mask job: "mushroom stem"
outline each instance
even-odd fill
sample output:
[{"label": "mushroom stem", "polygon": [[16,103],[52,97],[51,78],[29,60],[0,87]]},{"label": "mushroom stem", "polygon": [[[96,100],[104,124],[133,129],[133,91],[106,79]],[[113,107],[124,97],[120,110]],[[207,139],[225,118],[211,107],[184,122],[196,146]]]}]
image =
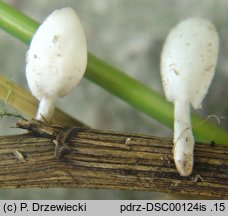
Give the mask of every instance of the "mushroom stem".
[{"label": "mushroom stem", "polygon": [[37,112],[36,119],[43,121],[50,121],[51,118],[54,112],[55,108],[55,104],[56,96],[52,97],[54,96],[48,97],[47,96],[42,98],[39,104],[39,107]]},{"label": "mushroom stem", "polygon": [[188,101],[182,100],[177,100],[175,101],[174,112],[174,159],[177,169],[182,176],[188,176],[191,174],[193,165],[193,160],[194,142],[194,138],[192,132],[190,113],[190,105]]}]

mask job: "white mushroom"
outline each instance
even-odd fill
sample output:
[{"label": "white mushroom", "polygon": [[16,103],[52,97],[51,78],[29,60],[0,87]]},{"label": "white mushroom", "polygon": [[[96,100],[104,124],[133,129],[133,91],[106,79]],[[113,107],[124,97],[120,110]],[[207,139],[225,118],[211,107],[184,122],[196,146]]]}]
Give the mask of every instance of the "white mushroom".
[{"label": "white mushroom", "polygon": [[40,102],[36,118],[40,120],[50,120],[53,114],[55,105],[55,101],[58,96],[62,97],[69,93],[75,85],[79,83],[85,72],[87,61],[87,48],[85,36],[79,19],[75,12],[72,8],[65,8],[55,11],[47,17],[45,21],[40,25],[33,38],[26,57],[26,75],[29,87],[32,93]]},{"label": "white mushroom", "polygon": [[190,113],[190,104],[196,109],[201,107],[201,103],[207,92],[210,84],[214,75],[217,59],[219,39],[214,25],[208,20],[201,18],[190,18],[183,21],[173,28],[169,34],[164,45],[161,57],[161,74],[163,83],[163,87],[168,101],[174,102],[174,158],[177,169],[181,175],[186,176],[191,175],[193,164],[194,138],[192,132]]}]

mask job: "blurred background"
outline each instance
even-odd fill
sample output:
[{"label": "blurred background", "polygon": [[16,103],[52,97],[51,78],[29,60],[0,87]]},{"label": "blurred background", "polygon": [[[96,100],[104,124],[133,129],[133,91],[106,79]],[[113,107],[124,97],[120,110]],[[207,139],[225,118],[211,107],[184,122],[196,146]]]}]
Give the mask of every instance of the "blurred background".
[{"label": "blurred background", "polygon": [[[160,54],[164,40],[171,28],[183,19],[192,16],[200,16],[208,18],[214,23],[219,33],[220,41],[219,58],[215,76],[201,110],[194,111],[206,119],[208,115],[215,115],[223,117],[220,126],[227,130],[228,126],[227,116],[228,112],[228,105],[227,101],[228,95],[227,87],[228,79],[228,14],[228,1],[223,0],[110,0],[13,0],[4,0],[34,19],[41,22],[55,9],[69,6],[75,9],[80,18],[87,38],[88,50],[98,57],[120,69],[131,76],[163,94],[159,70]],[[57,106],[81,121],[94,128],[147,134],[159,136],[172,137],[172,131],[159,123],[143,114],[88,80],[84,79],[67,97],[57,100]],[[103,190],[33,189],[0,190],[0,199],[153,199],[172,198],[165,194],[155,193]],[[25,75],[25,56],[28,46],[10,36],[0,29],[0,72],[15,82],[27,87]],[[2,118],[0,122],[0,135],[5,135],[19,133],[16,129],[9,128],[18,120],[13,118]],[[0,110],[5,106],[0,102]]]}]

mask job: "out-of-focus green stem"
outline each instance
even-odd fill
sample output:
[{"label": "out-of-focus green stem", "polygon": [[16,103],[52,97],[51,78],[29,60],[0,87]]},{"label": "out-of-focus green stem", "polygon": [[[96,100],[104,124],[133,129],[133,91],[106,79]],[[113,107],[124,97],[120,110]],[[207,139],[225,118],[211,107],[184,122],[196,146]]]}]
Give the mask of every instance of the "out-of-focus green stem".
[{"label": "out-of-focus green stem", "polygon": [[39,23],[30,18],[29,18],[22,13],[16,9],[5,3],[1,1],[0,2],[0,27],[6,31],[19,39],[24,42],[28,44],[30,42],[33,35],[39,24]]},{"label": "out-of-focus green stem", "polygon": [[[173,127],[173,106],[165,100],[166,99],[150,88],[135,80],[125,74],[119,70],[90,54],[89,54],[87,70],[86,71],[86,77],[125,101],[139,110],[165,124],[170,127]],[[39,25],[39,23],[33,20],[10,6],[0,1],[0,27],[14,36],[26,43],[29,44],[33,34]],[[195,115],[192,116],[193,125],[194,136],[199,140],[206,142],[214,141],[221,144],[228,144],[228,133],[221,129],[207,122],[203,122],[203,120]]]}]

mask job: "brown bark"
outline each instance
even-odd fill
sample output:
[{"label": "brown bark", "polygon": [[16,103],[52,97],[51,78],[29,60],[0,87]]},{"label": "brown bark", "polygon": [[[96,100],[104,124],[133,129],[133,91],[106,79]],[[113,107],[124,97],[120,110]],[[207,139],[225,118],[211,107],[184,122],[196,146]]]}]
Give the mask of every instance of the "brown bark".
[{"label": "brown bark", "polygon": [[95,130],[86,128],[66,128],[62,126],[49,126],[33,120],[34,121],[23,121],[18,123],[18,127],[30,130],[30,134],[0,137],[0,188],[52,188],[56,187],[69,188],[93,188],[135,190],[174,193],[205,196],[209,198],[228,198],[228,147],[216,144],[196,143],[195,150],[195,162],[193,174],[188,177],[182,177],[177,173],[172,156],[172,140],[144,135],[128,134],[106,131]]}]

